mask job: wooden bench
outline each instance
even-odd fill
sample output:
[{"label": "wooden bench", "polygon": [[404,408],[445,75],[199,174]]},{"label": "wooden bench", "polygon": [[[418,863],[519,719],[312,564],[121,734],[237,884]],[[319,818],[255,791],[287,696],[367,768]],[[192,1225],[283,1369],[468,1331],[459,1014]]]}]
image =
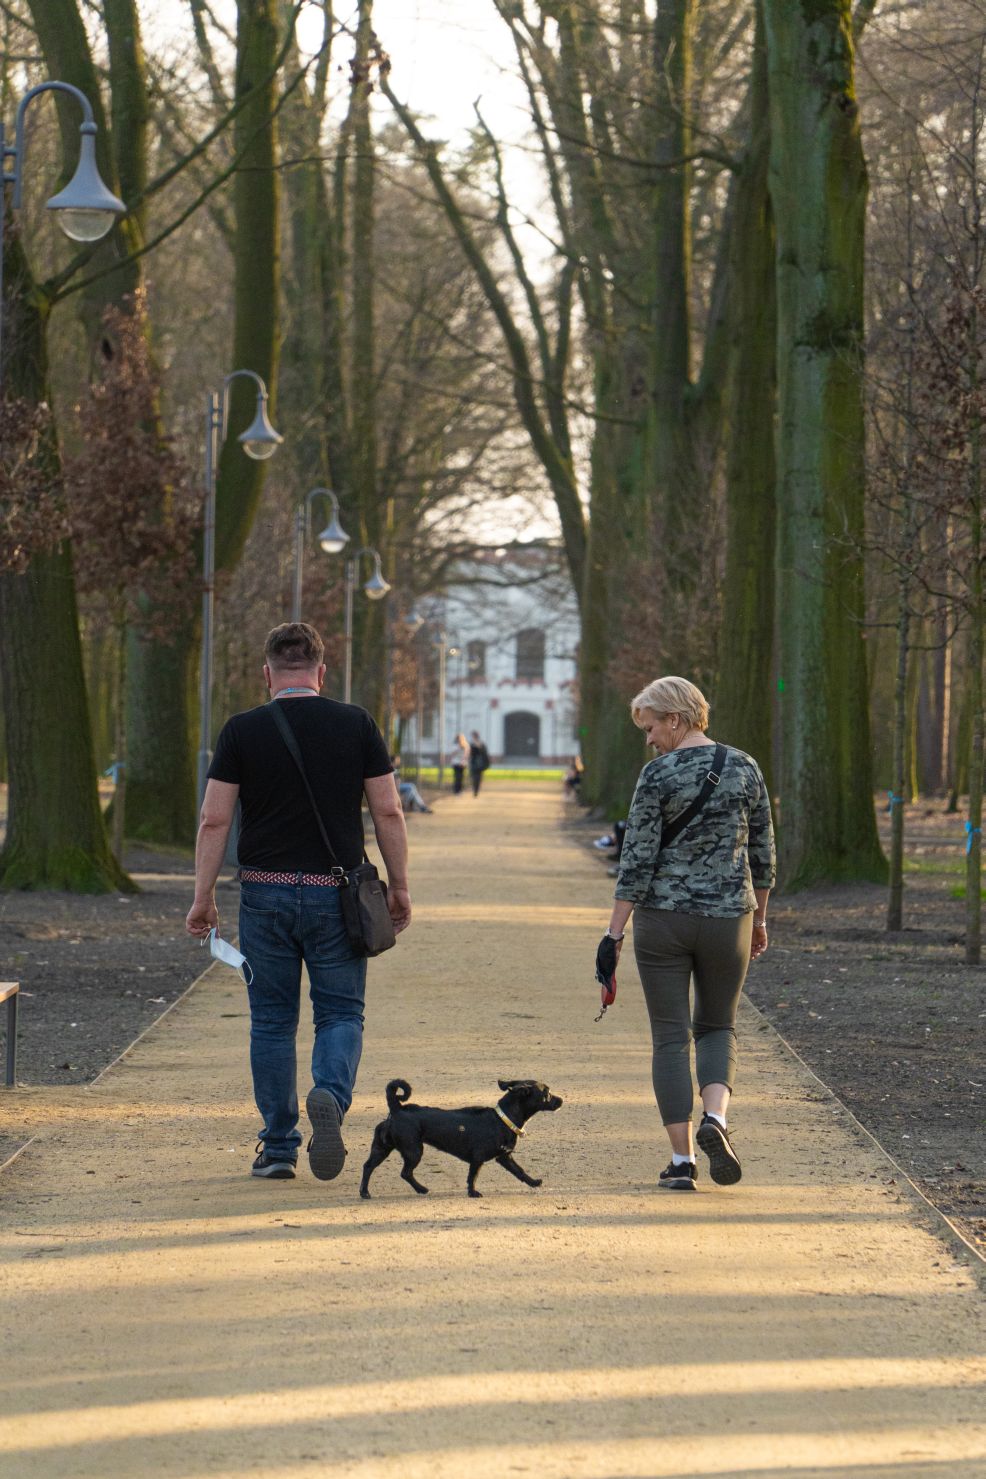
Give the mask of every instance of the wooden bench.
[{"label": "wooden bench", "polygon": [[6,1062],[5,1083],[6,1087],[14,1087],[16,1079],[17,1032],[17,1011],[19,988],[19,982],[0,982],[0,1003],[7,1002],[6,1019]]}]

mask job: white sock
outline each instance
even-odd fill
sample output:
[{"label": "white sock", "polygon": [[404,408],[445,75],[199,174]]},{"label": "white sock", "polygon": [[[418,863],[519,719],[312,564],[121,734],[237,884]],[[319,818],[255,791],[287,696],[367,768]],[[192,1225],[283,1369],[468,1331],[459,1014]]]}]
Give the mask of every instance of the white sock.
[{"label": "white sock", "polygon": [[705,1111],[707,1117],[713,1120],[721,1126],[725,1130],[727,1126],[725,1117],[717,1113],[709,1111]]},{"label": "white sock", "polygon": [[692,1164],[694,1159],[690,1155],[672,1152],[672,1164],[676,1166]]}]

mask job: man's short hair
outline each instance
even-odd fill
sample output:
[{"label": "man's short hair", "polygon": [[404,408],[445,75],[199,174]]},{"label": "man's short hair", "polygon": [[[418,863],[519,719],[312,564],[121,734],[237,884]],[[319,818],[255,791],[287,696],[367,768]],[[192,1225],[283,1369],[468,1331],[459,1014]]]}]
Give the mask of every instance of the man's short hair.
[{"label": "man's short hair", "polygon": [[320,666],[324,657],[324,645],[318,632],[306,622],[284,622],[273,628],[266,639],[264,651],[265,661],[269,667],[280,671],[292,669],[305,670]]}]

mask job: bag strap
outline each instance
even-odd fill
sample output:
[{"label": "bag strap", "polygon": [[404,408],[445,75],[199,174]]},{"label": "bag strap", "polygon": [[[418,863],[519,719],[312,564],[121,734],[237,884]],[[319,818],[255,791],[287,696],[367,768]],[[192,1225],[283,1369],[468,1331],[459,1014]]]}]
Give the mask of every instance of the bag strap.
[{"label": "bag strap", "polygon": [[686,810],[673,820],[662,832],[659,851],[672,844],[683,831],[703,809],[711,793],[720,782],[722,771],[726,758],[726,747],[717,742],[712,760],[712,765],[696,797]]},{"label": "bag strap", "polygon": [[309,781],[297,740],[276,699],[272,699],[267,707],[299,772],[312,807],[321,836],[332,863],[332,872],[345,876],[345,870],[340,864],[331,844]]}]

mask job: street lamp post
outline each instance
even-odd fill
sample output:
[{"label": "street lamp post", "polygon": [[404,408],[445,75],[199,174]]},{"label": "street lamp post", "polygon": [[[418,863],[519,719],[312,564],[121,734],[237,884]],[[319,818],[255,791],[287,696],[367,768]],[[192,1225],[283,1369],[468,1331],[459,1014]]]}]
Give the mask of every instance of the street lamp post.
[{"label": "street lamp post", "polygon": [[353,601],[359,560],[365,555],[374,560],[374,572],[363,588],[368,599],[376,601],[384,598],[390,590],[390,584],[383,578],[381,556],[377,550],[363,546],[347,561],[346,570],[344,631],[345,637],[344,702],[351,702],[352,677]]},{"label": "street lamp post", "polygon": [[250,426],[237,437],[245,453],[254,460],[263,461],[272,455],[284,439],[271,425],[267,415],[267,388],[262,378],[252,370],[236,370],[224,378],[221,391],[212,391],[207,395],[204,494],[202,643],[200,682],[200,738],[197,762],[197,797],[199,809],[203,800],[211,754],[211,720],[213,673],[213,625],[214,603],[216,480],[220,448],[226,434],[230,385],[237,378],[253,379],[257,387],[256,413]]},{"label": "street lamp post", "polygon": [[442,629],[439,634],[438,650],[439,656],[439,668],[438,679],[439,683],[438,724],[439,728],[438,739],[439,743],[438,760],[438,789],[443,790],[446,734],[447,668],[448,640],[446,632]]},{"label": "street lamp post", "polygon": [[462,732],[462,711],[463,695],[462,691],[463,679],[463,649],[457,637],[453,639],[455,645],[449,647],[449,656],[456,657],[456,674],[455,678],[456,690],[456,724],[457,734]]},{"label": "street lamp post", "polygon": [[331,506],[331,515],[329,523],[317,537],[321,549],[328,555],[341,554],[350,537],[341,527],[339,502],[335,493],[326,487],[315,487],[307,495],[305,501],[296,511],[295,530],[295,554],[292,611],[292,621],[301,621],[304,550],[310,531],[312,501],[318,496],[329,498]]},{"label": "street lamp post", "polygon": [[[27,108],[34,98],[47,91],[63,92],[74,98],[82,109],[80,157],[75,173],[67,187],[47,201],[47,208],[54,212],[62,230],[74,241],[95,242],[107,234],[117,217],[126,214],[126,206],[104,184],[99,174],[95,158],[95,136],[98,130],[91,105],[86,95],[73,85],[61,81],[51,80],[39,84],[25,94],[16,113],[13,144],[9,143],[4,125],[0,120],[0,185],[12,185],[11,207],[18,210],[22,203],[25,144],[25,116]],[[2,333],[4,220],[5,206],[4,192],[0,190],[0,384],[3,377]]]}]

